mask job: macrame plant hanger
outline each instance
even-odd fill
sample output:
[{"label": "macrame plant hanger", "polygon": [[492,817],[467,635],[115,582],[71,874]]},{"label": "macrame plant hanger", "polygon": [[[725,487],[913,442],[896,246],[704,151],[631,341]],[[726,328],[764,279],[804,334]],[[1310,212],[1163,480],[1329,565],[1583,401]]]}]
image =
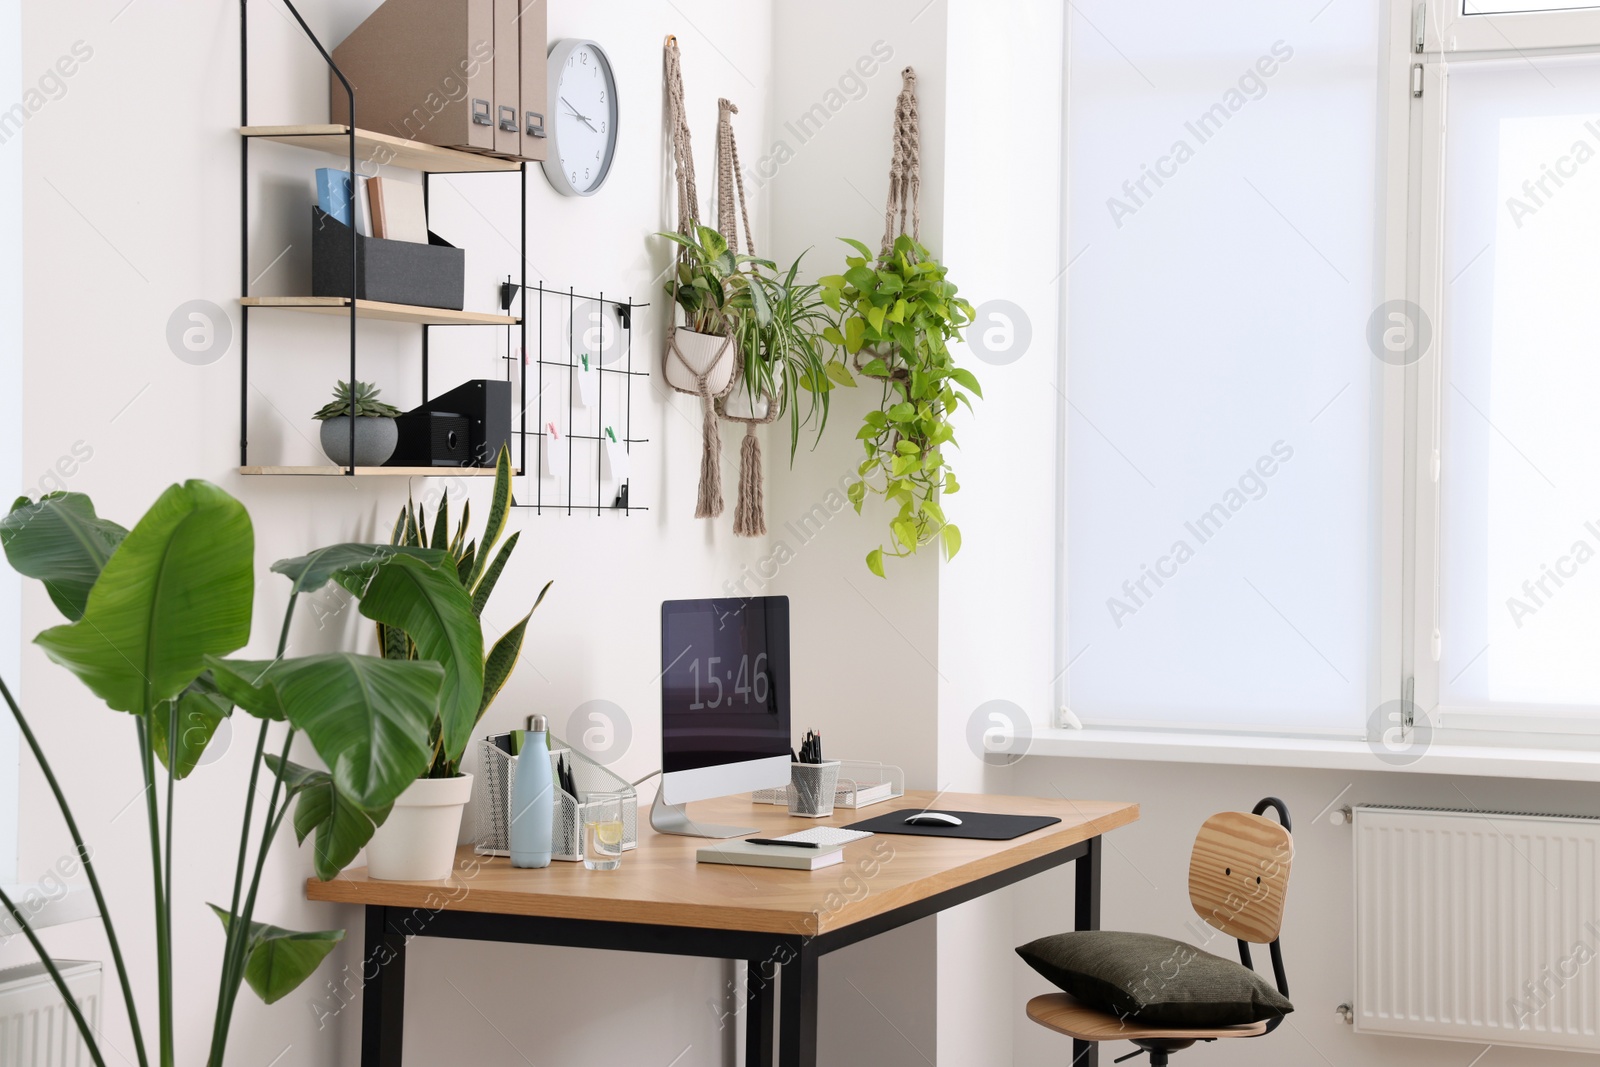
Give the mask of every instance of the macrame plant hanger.
[{"label": "macrame plant hanger", "polygon": [[[908,221],[912,240],[920,243],[920,133],[915,70],[908,65],[902,71],[902,89],[896,100],[893,129],[889,187],[885,215],[885,228],[880,247],[879,263],[889,258],[898,236],[906,234]],[[854,359],[857,372],[874,359],[882,359],[884,354],[862,347]],[[885,359],[890,368],[887,379],[905,380],[910,376],[904,367],[895,366]]]},{"label": "macrame plant hanger", "polygon": [[[731,326],[696,362],[687,355],[680,341],[675,309],[668,326],[665,377],[675,390],[699,396],[702,402],[702,457],[696,509],[696,518],[720,517],[724,509],[721,481],[721,439],[715,402],[737,386],[741,361]],[[690,134],[686,118],[679,52],[675,36],[668,36],[665,45],[665,65],[677,189],[678,233],[694,238],[700,221]],[[717,135],[718,167],[715,178],[717,202],[717,228],[727,240],[730,250],[738,251],[738,218],[743,217],[747,250],[754,253],[730,116],[738,111],[730,101],[720,99]],[[673,304],[676,309],[679,280],[678,266],[688,252],[680,247],[673,274]],[[685,329],[683,334],[696,338],[706,337]],[[738,193],[737,211],[733,200]]]},{"label": "macrame plant hanger", "polygon": [[[730,413],[729,402],[743,386],[743,359],[736,365],[734,386],[716,402],[717,411],[724,419],[746,425],[740,451],[740,476],[733,530],[737,536],[762,536],[766,533],[763,498],[761,448],[755,427],[773,422],[783,410],[785,395],[780,382],[776,392],[765,390],[760,398],[751,397],[748,406],[750,416]],[[717,149],[718,177],[717,225],[719,230],[728,240],[730,248],[737,250],[737,221],[743,222],[747,255],[756,256],[748,215],[741,168],[731,125],[731,116],[738,108],[726,99],[720,99]],[[765,416],[755,416],[759,399],[767,404]],[[736,221],[734,191],[738,194],[738,215]]]}]

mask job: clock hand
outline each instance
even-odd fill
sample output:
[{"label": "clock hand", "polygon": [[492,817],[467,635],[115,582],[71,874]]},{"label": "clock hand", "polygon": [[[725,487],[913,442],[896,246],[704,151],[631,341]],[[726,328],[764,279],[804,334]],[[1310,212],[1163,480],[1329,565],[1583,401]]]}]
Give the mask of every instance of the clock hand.
[{"label": "clock hand", "polygon": [[565,97],[560,97],[562,103],[566,105],[570,112],[577,118],[590,128],[592,132],[599,132],[596,128],[588,118],[588,117],[579,112],[567,101]]}]

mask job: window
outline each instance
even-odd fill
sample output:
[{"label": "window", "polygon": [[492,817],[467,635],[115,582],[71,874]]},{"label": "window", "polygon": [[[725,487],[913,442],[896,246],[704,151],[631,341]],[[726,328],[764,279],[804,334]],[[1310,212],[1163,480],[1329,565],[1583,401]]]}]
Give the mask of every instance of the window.
[{"label": "window", "polygon": [[[22,349],[22,148],[20,134],[0,143],[0,484],[21,487]],[[18,738],[10,712],[0,707],[0,882],[12,882],[16,876],[19,772]],[[0,674],[15,695],[20,689],[20,578],[8,567],[0,567]],[[0,0],[0,108],[7,108],[21,96],[21,31],[20,0]]]},{"label": "window", "polygon": [[1439,237],[1422,251],[1426,313],[1441,324],[1440,356],[1427,385],[1434,408],[1419,415],[1419,430],[1435,440],[1440,474],[1435,491],[1419,497],[1419,528],[1437,532],[1419,542],[1418,700],[1424,709],[1436,704],[1441,725],[1591,733],[1600,728],[1600,662],[1593,650],[1600,623],[1600,482],[1600,365],[1592,356],[1600,320],[1594,296],[1600,279],[1600,48],[1588,54],[1440,59],[1430,64],[1430,86],[1440,86],[1436,104],[1424,110],[1425,126],[1442,130],[1442,144],[1424,163],[1430,211],[1439,219]]},{"label": "window", "polygon": [[1377,364],[1360,340],[1379,293],[1379,10],[1374,2],[1331,5],[1314,21],[1279,4],[1149,6],[1079,0],[1068,28],[1068,347],[1065,701],[1084,722],[1172,726],[1225,726],[1362,735],[1373,682],[1375,508],[1373,434]]},{"label": "window", "polygon": [[1262,2],[1199,10],[1172,0],[1157,15],[1107,1],[1075,3],[1068,33],[1068,407],[1063,634],[1064,701],[1085,723],[1379,737],[1392,725],[1384,709],[1449,730],[1600,736],[1600,403],[1600,67],[1600,8],[1516,0],[1333,4],[1308,16]]}]

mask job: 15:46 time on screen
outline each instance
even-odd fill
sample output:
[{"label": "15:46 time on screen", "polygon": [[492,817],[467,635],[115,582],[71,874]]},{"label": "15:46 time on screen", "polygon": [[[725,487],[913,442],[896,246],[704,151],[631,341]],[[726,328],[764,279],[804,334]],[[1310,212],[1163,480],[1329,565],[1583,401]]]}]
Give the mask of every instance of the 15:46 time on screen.
[{"label": "15:46 time on screen", "polygon": [[[770,683],[766,668],[767,653],[759,653],[753,659],[748,655],[741,656],[736,671],[731,668],[719,673],[722,656],[709,656],[704,659],[704,683],[715,692],[709,702],[703,697],[701,661],[697,659],[689,665],[694,681],[694,702],[689,705],[689,711],[712,710],[725,706],[731,707],[742,700],[745,706],[766,704]],[[725,679],[731,693],[724,688]]]}]

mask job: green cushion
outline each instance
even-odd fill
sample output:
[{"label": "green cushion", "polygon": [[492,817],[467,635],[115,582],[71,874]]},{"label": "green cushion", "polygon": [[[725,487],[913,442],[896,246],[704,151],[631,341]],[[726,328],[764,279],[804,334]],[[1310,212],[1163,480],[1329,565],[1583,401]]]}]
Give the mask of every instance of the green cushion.
[{"label": "green cushion", "polygon": [[1259,975],[1235,961],[1208,953],[1187,943],[1155,935],[1106,931],[1069,932],[1039,939],[1016,949],[1017,953],[1042,976],[1084,1004],[1143,1025],[1194,1028],[1211,1028],[1246,1024],[1278,1017],[1293,1011],[1293,1005]]}]

